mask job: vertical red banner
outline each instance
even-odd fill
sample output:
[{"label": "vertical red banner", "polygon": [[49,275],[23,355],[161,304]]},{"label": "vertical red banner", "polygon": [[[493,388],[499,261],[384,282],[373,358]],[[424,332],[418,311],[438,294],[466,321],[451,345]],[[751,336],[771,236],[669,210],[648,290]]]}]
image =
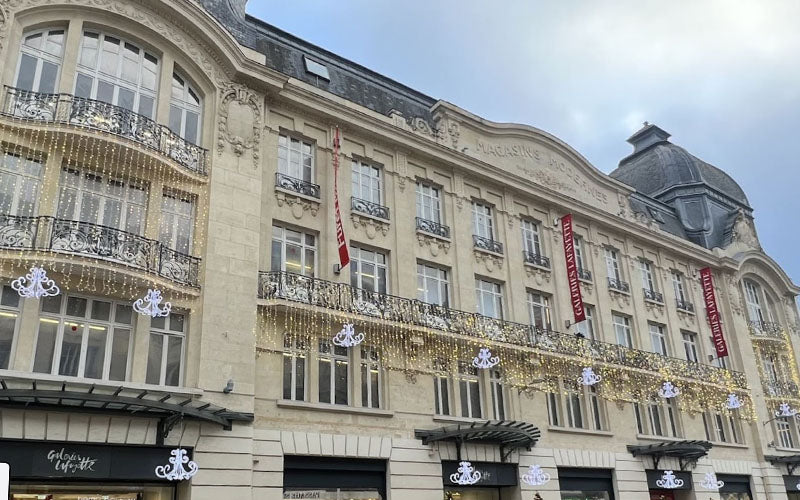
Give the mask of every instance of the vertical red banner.
[{"label": "vertical red banner", "polygon": [[711,327],[713,343],[718,357],[723,357],[728,356],[728,352],[726,343],[723,333],[720,314],[717,305],[714,288],[711,269],[707,267],[700,270],[701,283],[703,291],[703,296],[708,316],[709,323]]},{"label": "vertical red banner", "polygon": [[341,218],[338,190],[339,157],[340,149],[340,140],[339,129],[337,126],[334,133],[333,146],[334,187],[334,210],[338,251],[340,260],[340,270],[348,265],[350,261],[349,252]]},{"label": "vertical red banner", "polygon": [[572,214],[567,214],[561,218],[562,234],[566,263],[568,282],[570,291],[571,303],[575,324],[586,319],[580,288],[576,258],[575,254],[573,228],[572,223]]}]

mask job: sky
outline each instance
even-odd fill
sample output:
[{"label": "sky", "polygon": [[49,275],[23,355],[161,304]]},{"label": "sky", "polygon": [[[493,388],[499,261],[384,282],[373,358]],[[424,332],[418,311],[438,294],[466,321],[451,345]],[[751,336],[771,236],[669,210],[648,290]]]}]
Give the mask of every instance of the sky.
[{"label": "sky", "polygon": [[800,284],[800,220],[800,171],[797,165],[800,123],[800,29],[800,1],[695,0],[655,1],[422,0],[249,0],[247,13],[437,99],[446,100],[492,121],[524,123],[540,128],[567,142],[603,172],[610,173],[633,149],[624,141],[647,120],[672,133],[671,141],[730,174],[743,188],[754,210],[757,231],[764,250],[784,268],[794,282]]}]

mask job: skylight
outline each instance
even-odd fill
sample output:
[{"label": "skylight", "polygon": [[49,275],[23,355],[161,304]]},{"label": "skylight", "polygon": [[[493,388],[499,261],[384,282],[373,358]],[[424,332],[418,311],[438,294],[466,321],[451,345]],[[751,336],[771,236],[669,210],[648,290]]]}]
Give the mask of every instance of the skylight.
[{"label": "skylight", "polygon": [[309,73],[324,79],[330,81],[329,73],[327,67],[322,64],[311,59],[304,55],[303,58],[306,71]]}]

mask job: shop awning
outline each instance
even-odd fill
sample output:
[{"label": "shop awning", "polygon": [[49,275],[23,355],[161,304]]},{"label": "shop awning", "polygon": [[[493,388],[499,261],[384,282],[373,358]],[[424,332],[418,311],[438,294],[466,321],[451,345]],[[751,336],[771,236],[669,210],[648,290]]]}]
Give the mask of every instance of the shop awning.
[{"label": "shop awning", "polygon": [[662,457],[667,457],[678,458],[680,469],[684,470],[687,465],[693,465],[701,458],[707,455],[712,446],[711,442],[698,440],[684,440],[682,441],[668,441],[647,445],[630,445],[626,448],[634,457],[641,456],[652,456],[654,469],[659,469],[658,465]]},{"label": "shop awning", "polygon": [[217,424],[226,429],[230,429],[234,421],[253,421],[253,414],[232,411],[184,394],[176,394],[163,391],[144,390],[121,386],[106,386],[30,380],[11,378],[0,378],[0,407],[31,408],[56,411],[107,413],[120,413],[159,420],[157,436],[157,444],[161,444],[174,425],[183,419],[189,419]]},{"label": "shop awning", "polygon": [[523,448],[530,450],[540,438],[541,432],[535,425],[523,421],[497,420],[492,420],[444,427],[430,430],[415,429],[415,437],[422,440],[425,445],[435,442],[454,442],[459,446],[464,443],[496,444],[500,446],[503,460],[515,449]]},{"label": "shop awning", "polygon": [[800,464],[800,454],[793,455],[778,456],[774,455],[765,455],[765,460],[776,466],[783,464],[786,465],[787,469],[789,475],[793,475],[795,470]]}]

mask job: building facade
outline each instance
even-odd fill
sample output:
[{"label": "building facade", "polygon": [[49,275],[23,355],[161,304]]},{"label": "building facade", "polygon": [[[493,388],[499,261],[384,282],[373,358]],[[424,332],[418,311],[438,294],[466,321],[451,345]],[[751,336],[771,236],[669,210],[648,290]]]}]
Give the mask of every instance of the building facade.
[{"label": "building facade", "polygon": [[[527,125],[495,123],[415,91],[244,14],[244,0],[5,0],[0,6],[0,280],[0,460],[11,464],[11,498],[220,499],[497,500],[800,499],[800,428],[794,414],[800,407],[796,297],[800,289],[760,247],[748,198],[732,178],[669,141],[666,131],[648,123],[629,139],[634,151],[606,176],[560,139]],[[586,320],[574,323],[560,218],[573,217],[575,258]],[[709,268],[729,355],[718,358],[699,274]],[[336,192],[351,262],[341,268],[335,218]]]}]

